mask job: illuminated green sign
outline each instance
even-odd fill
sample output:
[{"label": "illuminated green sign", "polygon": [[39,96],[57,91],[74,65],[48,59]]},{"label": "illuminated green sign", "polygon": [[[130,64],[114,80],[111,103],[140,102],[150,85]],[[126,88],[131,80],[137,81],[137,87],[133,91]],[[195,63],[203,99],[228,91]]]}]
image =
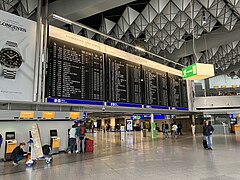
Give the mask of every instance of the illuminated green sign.
[{"label": "illuminated green sign", "polygon": [[192,64],[192,65],[186,67],[182,69],[182,78],[184,79],[197,75],[197,68],[196,64]]}]

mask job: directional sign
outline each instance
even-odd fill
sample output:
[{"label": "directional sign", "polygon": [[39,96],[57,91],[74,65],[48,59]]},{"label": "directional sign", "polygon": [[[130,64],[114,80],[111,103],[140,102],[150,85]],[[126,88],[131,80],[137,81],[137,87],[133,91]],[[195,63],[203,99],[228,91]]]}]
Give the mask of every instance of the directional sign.
[{"label": "directional sign", "polygon": [[213,64],[196,63],[182,69],[182,78],[186,80],[201,80],[214,76],[214,69]]},{"label": "directional sign", "polygon": [[186,67],[182,69],[182,77],[185,79],[196,75],[197,73],[197,69],[196,64],[192,64],[192,65]]}]

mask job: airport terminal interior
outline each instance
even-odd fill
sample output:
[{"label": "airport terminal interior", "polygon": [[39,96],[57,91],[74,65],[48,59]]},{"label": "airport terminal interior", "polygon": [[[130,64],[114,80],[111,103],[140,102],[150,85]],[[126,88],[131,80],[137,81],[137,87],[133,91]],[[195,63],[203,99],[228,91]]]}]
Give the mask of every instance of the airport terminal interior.
[{"label": "airport terminal interior", "polygon": [[80,0],[0,0],[0,180],[52,179],[57,180],[67,179],[106,180],[114,179],[129,180],[133,179],[180,180],[240,180],[239,166],[240,162],[240,6],[240,0]]}]

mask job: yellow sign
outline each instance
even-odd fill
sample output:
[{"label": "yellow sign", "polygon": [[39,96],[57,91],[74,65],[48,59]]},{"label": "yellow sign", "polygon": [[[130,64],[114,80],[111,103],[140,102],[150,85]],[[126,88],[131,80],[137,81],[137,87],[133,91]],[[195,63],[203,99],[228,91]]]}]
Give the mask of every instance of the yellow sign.
[{"label": "yellow sign", "polygon": [[20,112],[20,118],[23,119],[33,119],[34,117],[34,112]]},{"label": "yellow sign", "polygon": [[8,145],[7,143],[6,152],[7,154],[10,153],[14,152],[13,151],[17,146],[17,144],[15,143],[9,143]]},{"label": "yellow sign", "polygon": [[70,112],[70,119],[79,119],[80,115],[80,112]]},{"label": "yellow sign", "polygon": [[43,112],[42,117],[44,119],[54,119],[55,115],[55,112]]},{"label": "yellow sign", "polygon": [[59,148],[60,146],[60,139],[53,139],[53,143],[52,141],[53,145],[52,143],[52,148]]}]

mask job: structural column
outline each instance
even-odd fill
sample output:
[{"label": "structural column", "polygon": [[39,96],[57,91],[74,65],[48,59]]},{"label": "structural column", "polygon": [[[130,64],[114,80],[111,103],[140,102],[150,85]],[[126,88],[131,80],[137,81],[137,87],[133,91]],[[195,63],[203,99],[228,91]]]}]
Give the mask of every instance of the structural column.
[{"label": "structural column", "polygon": [[115,117],[110,117],[110,125],[113,130],[115,127]]}]

